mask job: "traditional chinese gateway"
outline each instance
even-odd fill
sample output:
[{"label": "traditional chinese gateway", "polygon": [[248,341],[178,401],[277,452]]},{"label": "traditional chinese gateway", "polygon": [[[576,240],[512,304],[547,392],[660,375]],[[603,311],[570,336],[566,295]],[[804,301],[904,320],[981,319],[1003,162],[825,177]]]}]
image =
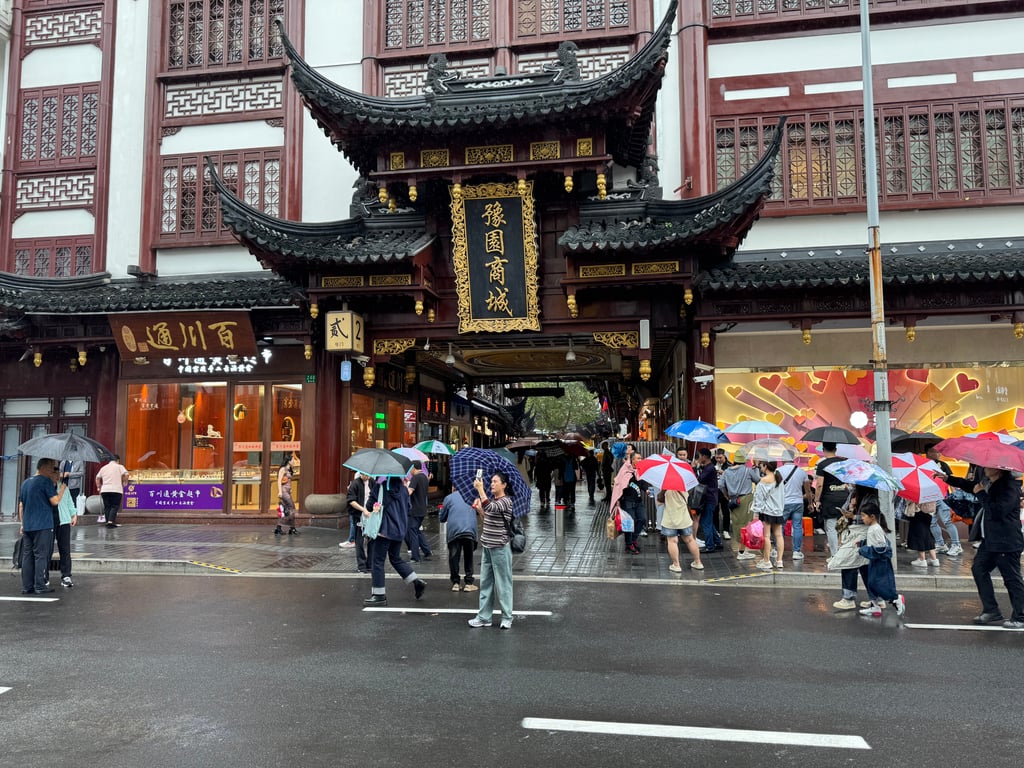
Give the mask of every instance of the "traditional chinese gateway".
[{"label": "traditional chinese gateway", "polygon": [[[858,117],[850,67],[813,59],[822,41],[845,52],[855,9],[805,0],[789,5],[726,0],[562,3],[400,0],[362,3],[363,26],[341,17],[334,0],[240,0],[236,2],[17,0],[11,26],[10,114],[3,189],[0,357],[4,453],[37,431],[84,431],[119,450],[135,479],[127,504],[137,517],[265,515],[275,502],[275,466],[292,454],[302,455],[296,495],[336,492],[344,480],[339,461],[359,447],[440,438],[455,444],[497,445],[516,429],[521,403],[502,394],[505,383],[585,380],[608,406],[610,420],[652,433],[680,416],[765,416],[793,427],[868,406],[862,371],[868,364],[866,261],[862,255]],[[887,306],[899,333],[891,346],[899,413],[921,420],[975,418],[963,405],[991,384],[963,364],[1019,360],[1004,348],[1024,331],[1019,239],[1002,223],[968,243],[926,238],[905,224],[918,206],[944,209],[928,226],[945,239],[945,221],[976,233],[969,209],[1024,203],[1024,125],[1012,75],[1022,64],[989,25],[989,55],[959,62],[949,109],[908,103],[900,80],[933,77],[939,60],[882,67],[884,210],[902,214],[901,241],[886,246]],[[919,24],[923,46],[963,4],[929,0],[879,7],[891,31]],[[142,31],[117,36],[118,65],[147,69],[145,98],[115,100],[113,29]],[[989,155],[961,191],[946,172],[987,141]],[[1004,16],[1013,3],[987,2],[965,26],[1020,23]],[[3,464],[4,511],[27,467],[13,458]],[[993,410],[1012,411],[1010,384],[993,380]],[[699,366],[715,369],[713,387],[693,382]],[[953,134],[942,133],[946,113],[957,115]],[[139,111],[112,118],[129,101]],[[336,34],[315,34],[311,18]],[[761,44],[787,55],[759,55]]]}]

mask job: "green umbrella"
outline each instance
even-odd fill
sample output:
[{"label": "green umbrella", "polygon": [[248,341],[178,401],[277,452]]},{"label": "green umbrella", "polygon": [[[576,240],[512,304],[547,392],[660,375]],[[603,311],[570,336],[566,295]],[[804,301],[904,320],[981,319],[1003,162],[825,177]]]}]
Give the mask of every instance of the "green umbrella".
[{"label": "green umbrella", "polygon": [[441,441],[432,439],[420,442],[412,447],[428,454],[453,455],[454,452],[449,445]]}]

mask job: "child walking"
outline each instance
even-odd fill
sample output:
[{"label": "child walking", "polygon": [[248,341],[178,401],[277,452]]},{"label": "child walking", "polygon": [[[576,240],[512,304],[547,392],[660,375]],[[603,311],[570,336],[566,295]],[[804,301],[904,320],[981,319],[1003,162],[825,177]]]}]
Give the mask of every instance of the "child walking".
[{"label": "child walking", "polygon": [[884,602],[890,602],[896,609],[898,616],[903,616],[905,609],[904,597],[896,591],[895,579],[891,561],[892,553],[887,536],[889,532],[884,517],[876,503],[865,503],[859,511],[863,521],[868,527],[865,539],[859,549],[860,554],[868,560],[868,572],[867,585],[871,600],[871,605],[860,610],[861,615],[878,617],[882,615]]}]

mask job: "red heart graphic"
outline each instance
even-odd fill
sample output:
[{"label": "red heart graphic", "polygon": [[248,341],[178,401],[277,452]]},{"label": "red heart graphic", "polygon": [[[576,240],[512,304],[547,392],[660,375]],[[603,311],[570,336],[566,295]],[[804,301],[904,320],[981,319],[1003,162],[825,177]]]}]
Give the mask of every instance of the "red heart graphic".
[{"label": "red heart graphic", "polygon": [[980,387],[980,382],[963,373],[959,373],[956,377],[957,386],[960,393],[967,393],[975,390]]},{"label": "red heart graphic", "polygon": [[971,416],[961,420],[961,424],[966,427],[972,430],[977,430],[978,426],[978,422],[976,416]]},{"label": "red heart graphic", "polygon": [[916,381],[922,383],[927,382],[929,375],[929,371],[922,369],[909,369],[905,371],[905,375],[908,380]]},{"label": "red heart graphic", "polygon": [[827,387],[828,383],[828,379],[823,379],[819,380],[811,380],[811,388],[815,393],[820,394],[824,392]]},{"label": "red heart graphic", "polygon": [[782,382],[781,376],[777,374],[775,374],[768,376],[763,376],[758,379],[758,385],[764,389],[773,392],[777,392]]}]

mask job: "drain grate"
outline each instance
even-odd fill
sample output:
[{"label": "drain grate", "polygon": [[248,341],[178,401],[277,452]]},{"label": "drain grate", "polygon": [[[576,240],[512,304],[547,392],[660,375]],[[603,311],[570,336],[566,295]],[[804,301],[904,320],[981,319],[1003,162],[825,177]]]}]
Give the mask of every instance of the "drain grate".
[{"label": "drain grate", "polygon": [[315,555],[287,555],[269,564],[268,568],[293,569],[310,569],[329,559],[329,556]]}]

